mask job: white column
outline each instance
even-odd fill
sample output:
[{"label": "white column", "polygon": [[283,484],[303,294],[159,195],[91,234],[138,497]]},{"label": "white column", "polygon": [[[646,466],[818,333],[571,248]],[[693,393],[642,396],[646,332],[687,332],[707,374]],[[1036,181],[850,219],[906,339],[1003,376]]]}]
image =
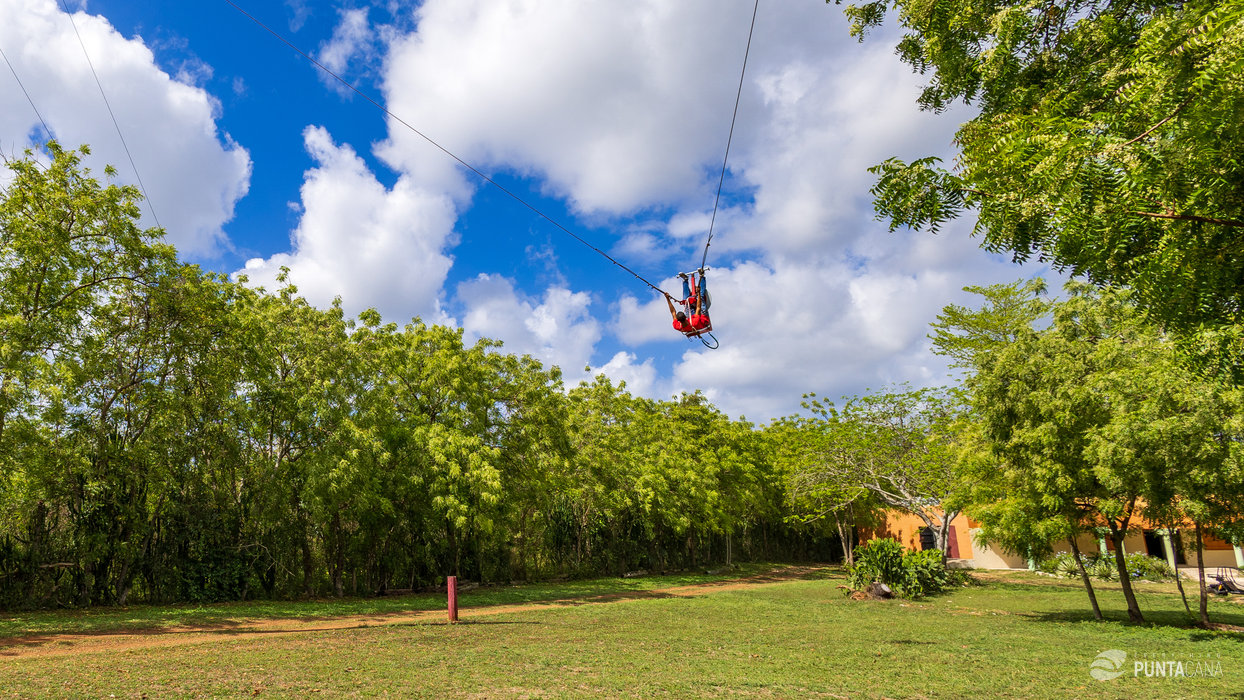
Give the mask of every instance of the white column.
[{"label": "white column", "polygon": [[1166,529],[1162,529],[1157,532],[1161,537],[1166,560],[1173,570],[1177,570],[1177,561],[1171,536],[1170,531]]}]

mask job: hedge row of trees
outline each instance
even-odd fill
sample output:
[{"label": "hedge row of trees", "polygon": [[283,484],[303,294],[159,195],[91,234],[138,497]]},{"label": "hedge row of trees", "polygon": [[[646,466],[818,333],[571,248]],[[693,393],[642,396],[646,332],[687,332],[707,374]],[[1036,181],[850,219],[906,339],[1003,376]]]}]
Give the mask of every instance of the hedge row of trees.
[{"label": "hedge row of trees", "polygon": [[0,201],[0,603],[12,607],[359,593],[419,587],[452,573],[488,581],[682,567],[739,556],[826,556],[827,546],[815,528],[785,524],[784,478],[761,433],[716,411],[699,393],[661,402],[634,397],[605,378],[565,391],[558,370],[503,352],[493,340],[466,345],[460,330],[414,322],[399,328],[370,311],[348,320],[340,307],[314,309],[288,284],[272,294],[181,263],[155,230],[138,230],[137,193],[128,187],[102,186],[80,167],[79,154],[50,143],[45,163],[31,156],[8,163],[14,177]]}]

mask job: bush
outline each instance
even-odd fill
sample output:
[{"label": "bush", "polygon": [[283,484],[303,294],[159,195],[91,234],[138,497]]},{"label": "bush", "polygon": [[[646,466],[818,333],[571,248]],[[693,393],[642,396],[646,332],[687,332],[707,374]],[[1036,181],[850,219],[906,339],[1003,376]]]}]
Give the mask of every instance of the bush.
[{"label": "bush", "polygon": [[1117,580],[1117,571],[1112,552],[1105,555],[1094,555],[1086,564],[1086,570],[1090,576],[1106,581],[1112,581]]},{"label": "bush", "polygon": [[1166,560],[1135,552],[1124,555],[1126,568],[1133,578],[1143,579],[1153,581],[1173,581],[1176,577],[1175,572]]},{"label": "bush", "polygon": [[[1133,579],[1144,579],[1154,581],[1174,581],[1175,573],[1164,559],[1157,558],[1144,554],[1133,552],[1125,555],[1126,568]],[[1084,568],[1090,577],[1106,581],[1117,580],[1118,574],[1113,553],[1102,554],[1096,552],[1083,555]],[[1036,567],[1040,571],[1070,578],[1079,576],[1079,571],[1070,552],[1061,552],[1040,562]]]},{"label": "bush", "polygon": [[901,544],[894,540],[886,538],[877,538],[856,547],[854,555],[855,563],[848,572],[848,585],[855,590],[864,590],[874,582],[880,582],[897,590],[907,578],[903,568],[903,556],[904,550]]},{"label": "bush", "polygon": [[1051,557],[1043,560],[1037,564],[1037,570],[1046,573],[1070,578],[1079,576],[1079,570],[1074,560],[1072,553],[1068,552],[1060,552]]},{"label": "bush", "polygon": [[956,588],[982,585],[981,581],[971,575],[970,571],[965,569],[947,569],[945,588]]},{"label": "bush", "polygon": [[866,590],[873,582],[880,582],[890,587],[896,595],[912,598],[943,591],[952,577],[945,567],[941,552],[934,549],[907,553],[899,542],[886,538],[878,538],[858,546],[855,551],[855,565],[848,570],[848,586],[854,590]]},{"label": "bush", "polygon": [[941,592],[946,586],[948,576],[941,552],[935,549],[916,552],[909,552],[903,556],[902,562],[905,573],[905,581],[903,585],[903,595],[910,597],[917,597],[930,593]]}]

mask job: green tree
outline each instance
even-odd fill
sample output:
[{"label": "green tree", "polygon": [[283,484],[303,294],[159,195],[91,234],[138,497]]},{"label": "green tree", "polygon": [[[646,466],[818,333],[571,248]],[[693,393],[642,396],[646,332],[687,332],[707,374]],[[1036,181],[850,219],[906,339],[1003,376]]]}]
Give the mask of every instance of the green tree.
[{"label": "green tree", "polygon": [[[835,440],[841,425],[836,421],[810,416],[791,416],[774,422],[764,431],[774,453],[775,465],[785,484],[787,517],[795,522],[810,523],[832,519],[841,543],[844,562],[849,566],[854,563],[854,533],[857,526],[867,523],[877,504],[872,492],[833,461],[839,458]],[[805,395],[805,401],[816,401],[815,395]]]},{"label": "green tree", "polygon": [[[1072,550],[1096,619],[1103,619],[1093,586],[1081,559],[1076,537],[1093,526],[1090,510],[1074,498],[1050,497],[1041,488],[1053,485],[1070,486],[1068,479],[1047,482],[1033,478],[1027,464],[1000,458],[980,421],[976,419],[964,427],[964,444],[971,446],[961,452],[961,466],[968,478],[967,508],[982,525],[976,537],[1033,561],[1051,553],[1055,542],[1066,541]],[[1007,284],[964,288],[983,298],[979,309],[948,304],[932,325],[933,352],[952,359],[952,365],[965,371],[963,387],[969,402],[979,407],[985,404],[977,389],[990,380],[989,371],[997,365],[997,354],[1032,334],[1038,325],[1048,322],[1053,303],[1043,298],[1045,283],[1038,279]]]},{"label": "green tree", "polygon": [[[1085,285],[1068,285],[1073,296],[1055,309],[1053,324],[1043,331],[1027,333],[994,354],[977,375],[974,396],[985,434],[1003,465],[1001,478],[1015,496],[1032,504],[1028,522],[1046,523],[1046,535],[1072,535],[1084,522],[1103,523],[1108,530],[1131,620],[1144,621],[1123,560],[1123,538],[1154,495],[1151,489],[1155,483],[1136,460],[1102,461],[1102,453],[1093,451],[1096,436],[1110,425],[1118,406],[1100,386],[1145,361],[1141,353],[1116,351],[1120,345],[1134,347],[1152,333],[1152,327],[1139,322],[1125,292],[1111,290],[1098,294]],[[999,511],[982,507],[977,516],[995,522]]]},{"label": "green tree", "polygon": [[[8,551],[24,550],[13,576],[20,582],[16,589],[32,596],[48,571],[57,577],[68,571],[83,580],[81,561],[67,558],[61,518],[67,481],[64,475],[83,458],[72,438],[72,392],[83,372],[82,347],[91,340],[92,326],[120,303],[117,299],[147,297],[143,290],[166,272],[172,249],[160,243],[161,230],[138,228],[140,195],[135,188],[99,184],[79,162],[89,150],[68,151],[52,141],[39,156],[29,149],[21,159],[5,161],[12,176],[0,196],[0,522]],[[14,547],[12,536],[21,528],[27,532]]]},{"label": "green tree", "polygon": [[[249,518],[254,524],[251,546],[270,555],[261,565],[267,570],[301,571],[300,590],[305,595],[315,595],[323,560],[318,544],[328,525],[318,521],[312,507],[324,507],[312,486],[325,487],[340,454],[351,398],[351,373],[355,365],[349,354],[348,328],[339,304],[324,312],[311,306],[292,285],[284,285],[275,296],[261,289],[248,289],[238,299],[237,312],[242,318],[240,330],[252,351],[245,362],[239,390],[246,405],[239,431],[244,440],[244,458],[255,480],[249,491]],[[273,591],[277,580],[269,578],[267,588]]]},{"label": "green tree", "polygon": [[1014,341],[1023,333],[1032,329],[1034,324],[1047,315],[1050,309],[1050,302],[1043,297],[1047,288],[1043,279],[1035,278],[1030,280],[982,287],[970,286],[963,289],[984,298],[981,308],[973,309],[954,304],[946,305],[931,325],[933,332],[929,337],[935,354],[949,357],[952,366],[968,372],[968,388],[971,376],[990,353]]},{"label": "green tree", "polygon": [[948,555],[950,524],[961,510],[966,484],[959,468],[962,432],[965,428],[961,399],[952,391],[936,388],[914,390],[879,392],[851,398],[839,410],[831,403],[813,399],[805,403],[813,417],[831,426],[828,445],[832,452],[818,463],[823,470],[821,480],[826,483],[856,484],[868,490],[884,505],[913,514],[922,520],[933,534],[936,548]]},{"label": "green tree", "polygon": [[1129,285],[1136,290],[1139,303],[1159,319],[1189,327],[1244,321],[1244,260],[1237,241],[1244,224],[1244,118],[1244,1],[1122,2],[1091,0],[1032,2],[878,0],[848,7],[854,33],[862,36],[894,10],[905,33],[896,47],[902,59],[930,79],[919,98],[921,108],[939,111],[961,100],[978,112],[957,131],[956,169],[944,170],[933,157],[906,163],[893,159],[877,166],[876,207],[893,225],[938,229],[947,220],[972,210],[985,249],[1010,252],[1016,260],[1038,259],[1096,282]]},{"label": "green tree", "polygon": [[1110,404],[1110,420],[1092,433],[1088,451],[1098,473],[1106,482],[1124,480],[1127,474],[1140,473],[1145,481],[1145,514],[1150,520],[1174,526],[1192,522],[1196,536],[1200,594],[1199,618],[1202,625],[1209,626],[1202,531],[1238,523],[1244,515],[1244,474],[1239,445],[1240,390],[1188,370],[1172,343],[1151,327],[1148,333],[1116,334],[1098,341],[1098,355],[1103,356],[1103,364],[1119,368],[1095,378],[1091,386]]}]

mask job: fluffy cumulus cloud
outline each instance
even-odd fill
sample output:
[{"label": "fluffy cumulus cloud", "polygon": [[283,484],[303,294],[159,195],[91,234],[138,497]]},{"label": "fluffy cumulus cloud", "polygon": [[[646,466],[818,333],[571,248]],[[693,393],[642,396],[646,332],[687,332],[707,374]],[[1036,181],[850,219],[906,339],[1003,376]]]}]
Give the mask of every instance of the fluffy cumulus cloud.
[{"label": "fluffy cumulus cloud", "polygon": [[[233,216],[235,203],[247,192],[251,166],[247,151],[215,128],[216,103],[205,91],[190,84],[199,78],[183,70],[176,79],[157,66],[152,51],[139,39],[124,39],[104,18],[81,12],[65,15],[54,0],[0,0],[0,44],[14,71],[0,70],[0,149],[9,156],[46,137],[35,109],[55,137],[67,146],[91,145],[94,156],[87,162],[101,178],[104,164],[115,165],[120,181],[137,185],[137,179],[90,70],[93,64],[160,224],[168,231],[168,240],[192,258],[212,258],[229,246],[221,226]],[[144,207],[144,225],[155,225],[149,209]],[[29,102],[18,85],[13,71],[29,95]]]},{"label": "fluffy cumulus cloud", "polygon": [[457,289],[457,298],[466,308],[461,324],[471,338],[488,337],[504,341],[504,351],[519,354],[529,354],[549,366],[560,366],[571,383],[585,376],[583,370],[590,362],[594,348],[601,338],[601,324],[590,314],[591,296],[584,292],[574,292],[562,286],[548,287],[539,297],[529,298],[515,289],[513,281],[500,276],[484,274],[460,284]]},{"label": "fluffy cumulus cloud", "polygon": [[755,189],[750,216],[727,221],[720,244],[727,249],[756,249],[781,254],[834,253],[848,249],[861,234],[874,235],[874,227],[866,225],[873,214],[867,190],[873,179],[866,169],[891,155],[906,158],[947,152],[957,120],[919,112],[913,106],[919,80],[889,54],[888,44],[880,42],[858,47],[856,52],[815,63],[797,60],[788,64],[762,67],[755,84],[764,101],[756,133],[741,145],[736,166],[741,178]]},{"label": "fluffy cumulus cloud", "polygon": [[[353,62],[361,60],[366,61],[373,57],[375,52],[375,36],[368,20],[368,10],[364,8],[339,10],[340,20],[329,41],[322,45],[317,56],[318,61],[331,71],[339,75],[345,74]],[[325,84],[343,96],[348,96],[353,92],[336,79],[322,72],[316,72]]]},{"label": "fluffy cumulus cloud", "polygon": [[[832,399],[907,382],[917,386],[949,382],[945,361],[929,352],[928,325],[947,303],[972,304],[971,295],[962,291],[963,285],[1004,283],[1035,270],[1016,268],[1003,260],[979,255],[967,234],[942,241],[955,251],[947,252],[927,235],[895,233],[891,244],[866,261],[774,257],[766,262],[750,261],[713,271],[710,285],[713,322],[722,347],[711,351],[670,331],[664,300],[643,301],[624,296],[615,307],[618,335],[642,348],[661,342],[686,346],[668,374],[651,384],[657,396],[701,388],[722,410],[759,421],[796,411],[801,394],[813,391]],[[937,249],[937,255],[922,254],[929,248]],[[674,280],[666,280],[666,288],[674,288]]]},{"label": "fluffy cumulus cloud", "polygon": [[[762,8],[741,98],[726,196],[716,217],[712,280],[721,350],[689,344],[669,329],[664,300],[599,290],[594,308],[584,304],[552,323],[553,291],[533,300],[510,281],[486,276],[457,289],[467,329],[508,340],[511,347],[575,368],[595,358],[598,369],[652,396],[701,388],[729,412],[762,419],[792,411],[807,390],[836,397],[895,382],[936,383],[945,379],[944,362],[928,352],[927,325],[946,303],[971,303],[962,286],[1007,281],[1038,272],[980,252],[963,222],[938,236],[890,232],[873,220],[867,167],[892,156],[949,155],[952,133],[967,112],[936,115],[918,112],[914,103],[921,79],[893,56],[893,34],[875,37],[862,46],[849,37],[840,10],[815,3],[780,3]],[[578,212],[619,221],[613,252],[647,266],[676,265],[671,252],[693,259],[708,224],[752,5],[744,2],[638,0],[634,2],[427,0],[415,10],[416,32],[390,36],[384,86],[390,109],[475,165],[534,177]],[[462,195],[454,164],[403,126],[394,123],[379,155],[411,178]],[[600,335],[593,319],[611,316],[610,334]]]},{"label": "fluffy cumulus cloud", "polygon": [[[385,85],[390,109],[465,159],[488,168],[507,168],[544,177],[551,192],[567,197],[580,211],[622,213],[702,192],[712,176],[701,166],[719,156],[728,130],[736,73],[740,52],[750,8],[707,0],[674,3],[656,0],[621,3],[568,1],[495,3],[484,0],[429,0],[417,8],[417,32],[391,41]],[[437,179],[444,177],[445,160],[405,128],[394,128],[385,156],[404,170]]]},{"label": "fluffy cumulus cloud", "polygon": [[249,260],[243,271],[253,282],[272,289],[281,266],[289,268],[289,279],[312,304],[326,305],[339,295],[351,315],[369,307],[378,309],[387,319],[401,322],[417,315],[430,322],[446,322],[439,299],[452,260],[445,251],[452,241],[455,210],[447,195],[422,189],[403,177],[390,189],[380,183],[352,147],[336,144],[324,128],[308,127],[304,133],[306,148],[317,165],[306,173],[301,190],[301,219],[292,237],[292,252]]},{"label": "fluffy cumulus cloud", "polygon": [[626,389],[634,394],[644,396],[653,396],[658,394],[658,375],[653,359],[649,357],[641,362],[634,353],[621,351],[613,355],[610,360],[600,367],[592,370],[592,374],[603,374],[611,378],[616,383],[624,383]]}]

